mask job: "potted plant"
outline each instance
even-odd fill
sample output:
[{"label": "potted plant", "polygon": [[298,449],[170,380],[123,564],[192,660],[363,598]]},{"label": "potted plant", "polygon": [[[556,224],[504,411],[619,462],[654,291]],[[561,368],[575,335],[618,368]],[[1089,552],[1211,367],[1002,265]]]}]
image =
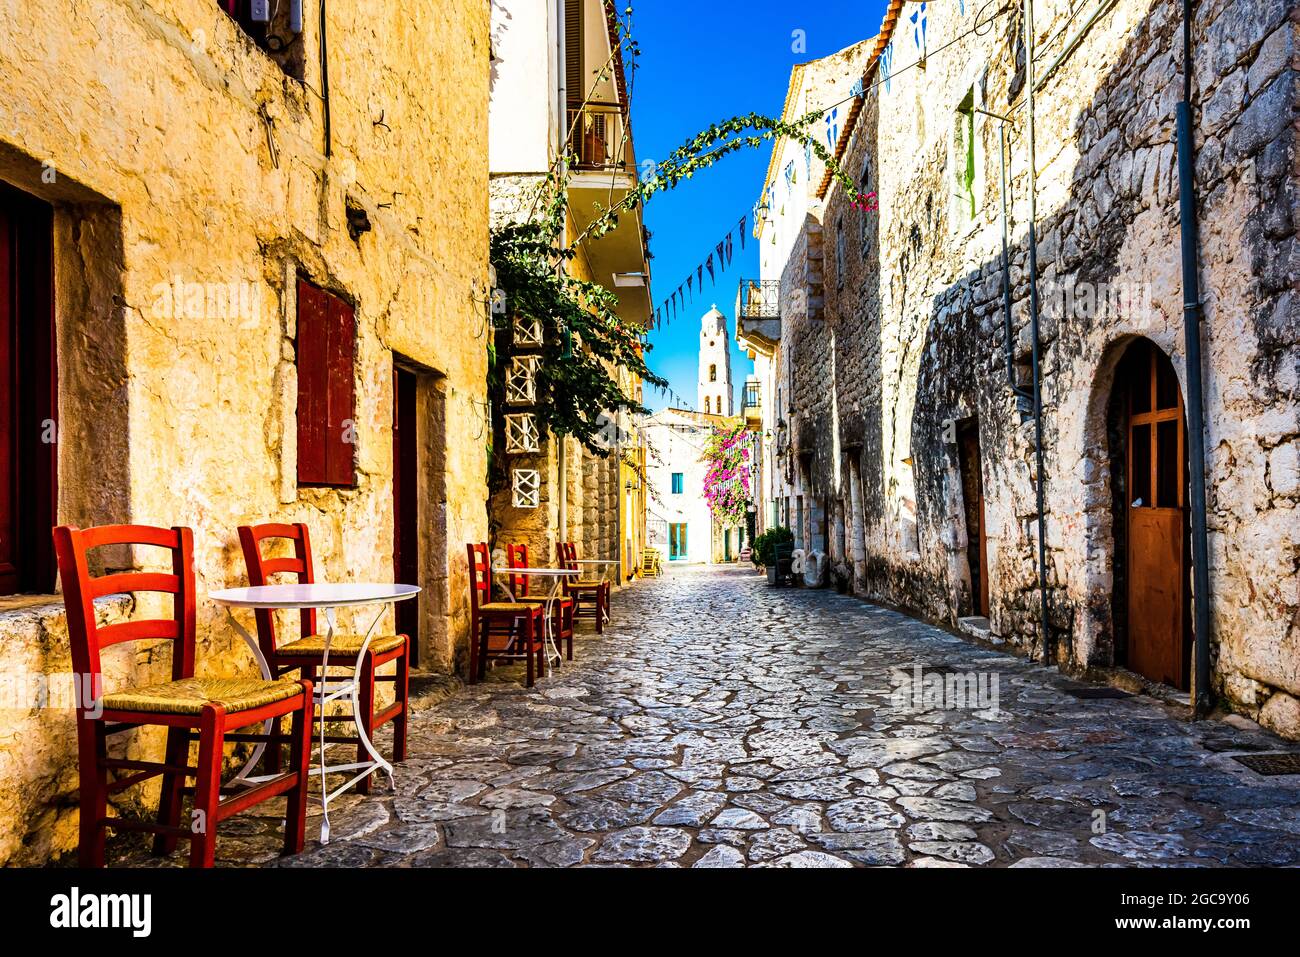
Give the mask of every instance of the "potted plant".
[{"label": "potted plant", "polygon": [[794,541],[793,533],[789,528],[782,526],[775,526],[754,538],[753,549],[754,560],[766,567],[769,586],[779,583],[780,570],[778,566],[776,551],[778,545],[792,545]]}]

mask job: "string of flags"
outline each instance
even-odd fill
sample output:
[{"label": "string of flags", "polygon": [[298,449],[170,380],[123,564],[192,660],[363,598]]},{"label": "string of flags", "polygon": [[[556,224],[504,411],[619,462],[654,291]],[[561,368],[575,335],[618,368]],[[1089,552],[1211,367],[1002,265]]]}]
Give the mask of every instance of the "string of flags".
[{"label": "string of flags", "polygon": [[738,225],[729,230],[723,239],[716,243],[712,252],[690,272],[669,298],[656,309],[653,320],[653,328],[659,328],[676,316],[679,308],[684,308],[697,292],[703,293],[706,271],[711,282],[716,285],[717,275],[730,266],[734,250],[733,237],[738,233],[742,252],[745,247],[749,215],[747,213],[740,218]]}]

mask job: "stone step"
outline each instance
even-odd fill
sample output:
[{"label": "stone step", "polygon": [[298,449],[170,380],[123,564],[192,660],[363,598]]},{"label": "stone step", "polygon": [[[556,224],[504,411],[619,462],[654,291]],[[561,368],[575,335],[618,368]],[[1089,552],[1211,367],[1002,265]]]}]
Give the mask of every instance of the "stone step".
[{"label": "stone step", "polygon": [[1001,637],[992,633],[990,619],[984,616],[969,616],[958,618],[958,627],[961,632],[979,640],[998,644],[1002,641]]}]

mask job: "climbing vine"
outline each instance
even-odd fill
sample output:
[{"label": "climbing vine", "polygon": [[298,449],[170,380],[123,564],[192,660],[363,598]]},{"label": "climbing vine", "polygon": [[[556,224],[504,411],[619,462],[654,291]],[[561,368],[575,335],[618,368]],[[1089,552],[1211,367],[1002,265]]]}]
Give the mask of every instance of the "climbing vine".
[{"label": "climbing vine", "polygon": [[750,477],[750,452],[745,425],[741,424],[715,427],[706,442],[703,457],[708,466],[704,480],[704,497],[715,519],[724,526],[740,526],[745,523],[751,498]]},{"label": "climbing vine", "polygon": [[[618,297],[599,283],[574,277],[569,268],[584,243],[601,237],[616,227],[620,217],[644,206],[654,194],[675,188],[737,151],[788,137],[807,145],[849,189],[857,189],[825,146],[810,131],[823,114],[817,111],[790,122],[751,113],[714,124],[682,143],[620,199],[606,204],[597,204],[590,224],[570,238],[569,187],[571,172],[566,154],[559,157],[539,186],[526,216],[494,227],[490,239],[490,261],[497,279],[493,302],[504,317],[539,323],[544,336],[537,376],[535,413],[542,440],[552,433],[572,436],[597,455],[607,456],[622,438],[615,424],[620,412],[638,416],[649,411],[625,392],[619,380],[635,378],[660,389],[668,384],[646,364],[645,328],[627,323],[617,314]],[[589,102],[597,87],[625,58],[634,65],[640,50],[630,33],[631,6],[620,19],[607,3],[613,42],[611,57],[597,73],[585,100]],[[498,408],[504,398],[506,361],[511,349],[511,322],[496,322],[496,333],[489,337],[489,395]],[[493,449],[503,446],[503,426],[498,420],[493,431]],[[498,485],[505,472],[500,466],[494,470]],[[627,123],[619,149],[626,148]]]}]

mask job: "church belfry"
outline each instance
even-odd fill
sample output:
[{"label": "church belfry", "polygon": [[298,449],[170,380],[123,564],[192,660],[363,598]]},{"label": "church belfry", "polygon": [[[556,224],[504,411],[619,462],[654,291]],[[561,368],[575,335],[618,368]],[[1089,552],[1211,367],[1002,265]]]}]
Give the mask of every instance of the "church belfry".
[{"label": "church belfry", "polygon": [[730,341],[726,317],[714,305],[702,318],[699,350],[698,397],[697,411],[727,416],[733,415],[733,394],[730,363]]}]

